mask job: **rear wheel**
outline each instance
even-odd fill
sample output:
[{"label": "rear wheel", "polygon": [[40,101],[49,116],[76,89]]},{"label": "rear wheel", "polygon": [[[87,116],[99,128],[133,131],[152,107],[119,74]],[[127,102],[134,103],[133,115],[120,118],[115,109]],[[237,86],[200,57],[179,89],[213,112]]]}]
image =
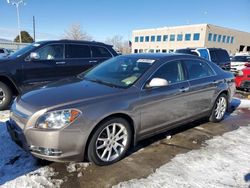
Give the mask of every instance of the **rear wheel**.
[{"label": "rear wheel", "polygon": [[224,118],[227,108],[228,104],[228,100],[227,95],[223,94],[221,94],[216,100],[209,119],[212,122],[219,122]]},{"label": "rear wheel", "polygon": [[118,161],[122,158],[123,158],[127,151],[130,145],[131,141],[131,129],[129,124],[125,119],[121,118],[113,118],[101,123],[101,124],[97,129],[93,135],[89,143],[87,154],[89,160],[97,165],[108,165]]},{"label": "rear wheel", "polygon": [[4,110],[8,108],[8,107],[11,102],[13,95],[12,91],[5,83],[1,82],[0,83],[0,110]]}]

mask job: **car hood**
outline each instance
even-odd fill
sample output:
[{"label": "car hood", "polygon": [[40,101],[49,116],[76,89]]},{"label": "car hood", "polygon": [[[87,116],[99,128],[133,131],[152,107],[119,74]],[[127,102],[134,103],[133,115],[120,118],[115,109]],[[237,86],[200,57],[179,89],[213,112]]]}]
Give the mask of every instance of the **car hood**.
[{"label": "car hood", "polygon": [[82,102],[88,100],[104,97],[112,96],[125,90],[124,89],[112,87],[93,82],[81,79],[76,77],[65,79],[47,85],[39,89],[34,90],[24,94],[18,99],[30,106],[42,108],[46,108],[76,103]]}]

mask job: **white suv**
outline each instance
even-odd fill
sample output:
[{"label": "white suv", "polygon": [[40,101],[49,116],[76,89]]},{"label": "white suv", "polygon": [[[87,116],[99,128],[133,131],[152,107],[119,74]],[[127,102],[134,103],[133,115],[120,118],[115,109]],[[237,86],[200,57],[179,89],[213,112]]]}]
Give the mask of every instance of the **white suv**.
[{"label": "white suv", "polygon": [[234,56],[231,60],[231,70],[232,72],[236,72],[241,70],[247,67],[248,67],[248,66],[250,63],[250,55],[238,55]]}]

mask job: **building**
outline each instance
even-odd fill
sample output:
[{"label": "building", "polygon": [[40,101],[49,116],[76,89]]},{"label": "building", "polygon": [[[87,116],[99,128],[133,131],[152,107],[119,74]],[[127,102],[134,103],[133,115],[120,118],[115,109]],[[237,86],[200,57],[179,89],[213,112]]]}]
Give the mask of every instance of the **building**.
[{"label": "building", "polygon": [[171,52],[177,49],[182,48],[205,47],[209,48],[210,47],[223,48],[227,50],[229,54],[234,54],[238,52],[250,52],[250,33],[222,27],[209,24],[198,24],[196,25],[190,25],[171,27],[165,27],[153,29],[135,30],[132,33],[133,42],[132,45],[132,53],[146,53],[151,52],[155,53],[162,52]]}]

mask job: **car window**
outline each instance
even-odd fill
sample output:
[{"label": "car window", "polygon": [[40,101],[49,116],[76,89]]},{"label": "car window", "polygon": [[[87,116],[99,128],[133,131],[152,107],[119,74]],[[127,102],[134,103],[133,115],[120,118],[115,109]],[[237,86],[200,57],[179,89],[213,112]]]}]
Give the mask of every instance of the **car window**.
[{"label": "car window", "polygon": [[0,53],[4,53],[4,50],[2,49],[0,49]]},{"label": "car window", "polygon": [[215,51],[210,51],[210,57],[212,62],[218,63],[219,61],[217,57],[217,55]]},{"label": "car window", "polygon": [[230,60],[230,58],[227,52],[228,51],[222,50],[217,50],[216,52],[218,60],[221,62],[231,61]]},{"label": "car window", "polygon": [[92,53],[92,57],[112,57],[112,56],[108,50],[106,48],[98,46],[91,46]]},{"label": "car window", "polygon": [[63,57],[63,45],[61,44],[54,44],[52,45],[48,45],[41,48],[36,51],[39,55],[40,56],[40,60],[45,60],[58,59],[62,59]]},{"label": "car window", "polygon": [[153,65],[156,60],[154,59],[146,59],[134,57],[127,57],[120,56],[113,58],[112,58],[98,65],[91,70],[83,73],[78,76],[94,82],[96,82],[113,86],[122,87],[128,87],[135,83],[140,77],[143,74]]},{"label": "car window", "polygon": [[67,44],[66,47],[66,58],[90,58],[91,56],[90,49],[88,45],[84,45],[72,44]]},{"label": "car window", "polygon": [[185,60],[184,62],[187,69],[189,79],[196,79],[203,78],[207,77],[215,75],[214,74],[214,73],[210,66],[205,62],[197,60]]},{"label": "car window", "polygon": [[154,74],[152,78],[160,78],[165,79],[167,80],[169,84],[171,84],[182,81],[185,79],[184,74],[183,68],[181,62],[177,61],[170,61],[172,62],[168,62],[157,70]]}]

